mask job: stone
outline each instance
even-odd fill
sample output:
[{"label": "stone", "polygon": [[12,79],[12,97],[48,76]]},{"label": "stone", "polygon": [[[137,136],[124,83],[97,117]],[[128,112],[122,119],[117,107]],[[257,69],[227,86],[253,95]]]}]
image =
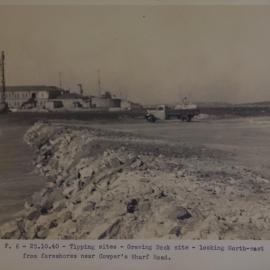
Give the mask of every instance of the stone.
[{"label": "stone", "polygon": [[116,237],[120,229],[121,218],[116,218],[114,220],[113,218],[110,222],[106,222],[102,224],[100,224],[94,227],[93,230],[91,230],[89,237],[89,239],[102,239],[106,238],[107,239],[111,239]]},{"label": "stone", "polygon": [[5,223],[5,224],[1,226],[0,234],[0,238],[3,239],[19,239],[20,237],[20,232],[18,228],[16,220],[11,222]]},{"label": "stone", "polygon": [[136,159],[136,161],[131,164],[130,167],[133,169],[138,168],[142,166],[144,164],[142,160],[138,159]]},{"label": "stone", "polygon": [[34,222],[29,220],[25,220],[24,222],[25,236],[26,239],[34,239],[35,237],[36,231],[35,224]]},{"label": "stone", "polygon": [[101,192],[97,191],[96,191],[90,196],[89,197],[91,200],[92,201],[96,203],[96,204],[102,201],[103,198]]},{"label": "stone", "polygon": [[58,212],[67,207],[66,206],[66,205],[64,200],[60,200],[62,201],[55,201],[53,204],[53,208],[51,209],[55,212]]},{"label": "stone", "polygon": [[51,194],[47,195],[42,199],[40,203],[41,213],[48,213],[53,207],[53,202],[57,200],[56,195],[57,197],[56,193],[58,192],[54,192]]},{"label": "stone", "polygon": [[65,181],[62,175],[58,175],[56,179],[56,184],[58,187],[62,186],[62,185]]},{"label": "stone", "polygon": [[192,217],[192,216],[188,211],[188,210],[183,207],[181,207],[177,209],[177,219],[180,220],[184,220]]},{"label": "stone", "polygon": [[67,221],[72,219],[72,215],[71,211],[67,210],[65,210],[61,212],[57,215],[57,219],[60,224],[63,223],[67,222]]},{"label": "stone", "polygon": [[23,235],[25,232],[25,226],[24,219],[21,218],[17,220],[17,224],[18,230],[19,230],[21,235]]},{"label": "stone", "polygon": [[49,232],[49,229],[45,227],[41,226],[38,226],[37,228],[36,237],[39,239],[44,239],[48,236]]},{"label": "stone", "polygon": [[127,212],[130,213],[134,213],[137,209],[138,201],[135,199],[133,199],[127,203]]},{"label": "stone", "polygon": [[53,182],[48,182],[47,181],[46,186],[48,189],[53,189],[55,187],[55,183]]},{"label": "stone", "polygon": [[88,204],[83,207],[83,211],[91,211],[95,209],[95,203],[90,201],[87,203]]},{"label": "stone", "polygon": [[57,215],[54,213],[55,214],[47,215],[42,215],[37,219],[36,224],[39,227],[49,228],[52,222],[57,219]]},{"label": "stone", "polygon": [[217,195],[220,195],[221,191],[222,191],[221,188],[222,187],[216,186],[214,189],[213,193]]},{"label": "stone", "polygon": [[89,167],[85,167],[79,170],[78,175],[80,179],[91,178],[94,174],[94,169],[93,171],[92,167],[88,166]]},{"label": "stone", "polygon": [[70,196],[73,192],[75,189],[75,187],[74,186],[70,186],[65,188],[64,189],[62,193],[65,197],[70,197]]},{"label": "stone", "polygon": [[181,234],[181,227],[180,226],[176,226],[174,227],[170,230],[169,234],[173,234],[177,236],[178,238]]},{"label": "stone", "polygon": [[182,169],[180,171],[179,169],[176,173],[176,177],[178,178],[182,178],[185,177],[187,173],[186,170]]},{"label": "stone", "polygon": [[32,205],[29,201],[25,201],[24,206],[25,209],[29,209],[33,206]]},{"label": "stone", "polygon": [[167,197],[167,196],[164,191],[161,191],[159,195],[158,194],[158,198],[160,198]]},{"label": "stone", "polygon": [[30,207],[32,208],[26,209],[25,216],[28,220],[33,220],[37,219],[40,215],[40,211],[36,208],[34,207]]},{"label": "stone", "polygon": [[114,168],[119,167],[121,164],[120,160],[117,158],[112,158],[110,161],[110,166]]},{"label": "stone", "polygon": [[49,225],[49,229],[50,229],[54,228],[58,226],[58,222],[55,218],[54,221],[53,219]]}]

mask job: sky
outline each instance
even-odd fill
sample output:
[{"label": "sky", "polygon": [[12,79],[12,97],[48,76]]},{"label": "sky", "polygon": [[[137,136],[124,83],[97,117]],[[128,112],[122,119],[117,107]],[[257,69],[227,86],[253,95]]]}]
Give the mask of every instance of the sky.
[{"label": "sky", "polygon": [[191,101],[198,102],[210,101],[239,103],[270,100],[270,37],[269,33],[270,17],[270,6],[183,6],[179,5],[109,6],[0,6],[0,49],[6,52],[6,75],[7,85],[59,85],[59,72],[61,72],[62,86],[75,92],[79,91],[78,83],[82,84],[86,94],[96,95],[98,91],[98,71],[100,69],[101,89],[143,104],[177,102],[187,95]]}]

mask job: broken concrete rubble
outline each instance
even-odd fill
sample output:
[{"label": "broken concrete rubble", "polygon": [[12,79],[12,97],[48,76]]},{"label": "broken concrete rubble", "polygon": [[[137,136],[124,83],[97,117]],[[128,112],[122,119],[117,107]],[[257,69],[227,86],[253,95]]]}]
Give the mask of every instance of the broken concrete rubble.
[{"label": "broken concrete rubble", "polygon": [[52,125],[48,123],[38,123],[29,129],[25,136],[25,141],[31,145],[37,154],[34,163],[38,171],[49,179],[42,191],[34,194],[28,201],[18,220],[12,221],[0,227],[0,238],[29,239],[92,239],[117,238],[121,239],[142,238],[224,239],[249,239],[250,235],[254,239],[270,239],[269,223],[270,217],[269,196],[270,185],[268,179],[240,166],[230,166],[224,162],[225,154],[221,152],[198,147],[189,148],[180,144],[171,146],[162,142],[157,142],[126,132],[100,130],[89,128],[70,128],[63,125]]}]

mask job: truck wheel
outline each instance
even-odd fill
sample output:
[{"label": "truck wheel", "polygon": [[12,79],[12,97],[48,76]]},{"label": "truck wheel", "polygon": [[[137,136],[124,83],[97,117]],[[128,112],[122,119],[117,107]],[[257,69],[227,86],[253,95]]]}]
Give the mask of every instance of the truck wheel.
[{"label": "truck wheel", "polygon": [[194,117],[190,115],[189,114],[187,121],[190,122],[191,122],[192,118]]},{"label": "truck wheel", "polygon": [[150,122],[154,123],[156,121],[156,117],[152,115],[147,115],[146,118],[147,121]]},{"label": "truck wheel", "polygon": [[182,116],[182,121],[188,121],[188,116]]},{"label": "truck wheel", "polygon": [[150,122],[155,123],[156,121],[156,117],[155,116],[151,116],[150,121]]}]

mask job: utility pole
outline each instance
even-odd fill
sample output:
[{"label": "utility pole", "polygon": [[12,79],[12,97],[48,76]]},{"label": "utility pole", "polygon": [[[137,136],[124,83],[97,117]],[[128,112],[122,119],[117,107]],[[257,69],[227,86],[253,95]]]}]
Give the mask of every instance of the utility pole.
[{"label": "utility pole", "polygon": [[122,98],[122,92],[120,88],[119,91],[119,97]]},{"label": "utility pole", "polygon": [[81,95],[83,95],[83,91],[84,93],[82,85],[80,82],[79,84],[77,84],[79,88],[80,94]]},{"label": "utility pole", "polygon": [[59,88],[62,89],[62,74],[60,71],[58,75],[59,75]]},{"label": "utility pole", "polygon": [[127,89],[126,88],[126,91],[125,94],[126,92],[125,99],[128,100],[128,95],[129,93]]},{"label": "utility pole", "polygon": [[97,70],[98,82],[98,95],[101,96],[101,84],[100,73],[100,69]]},{"label": "utility pole", "polygon": [[0,101],[3,103],[5,103],[5,94],[6,90],[5,79],[5,54],[3,50],[1,53],[1,67],[2,83],[2,88],[1,99]]}]

